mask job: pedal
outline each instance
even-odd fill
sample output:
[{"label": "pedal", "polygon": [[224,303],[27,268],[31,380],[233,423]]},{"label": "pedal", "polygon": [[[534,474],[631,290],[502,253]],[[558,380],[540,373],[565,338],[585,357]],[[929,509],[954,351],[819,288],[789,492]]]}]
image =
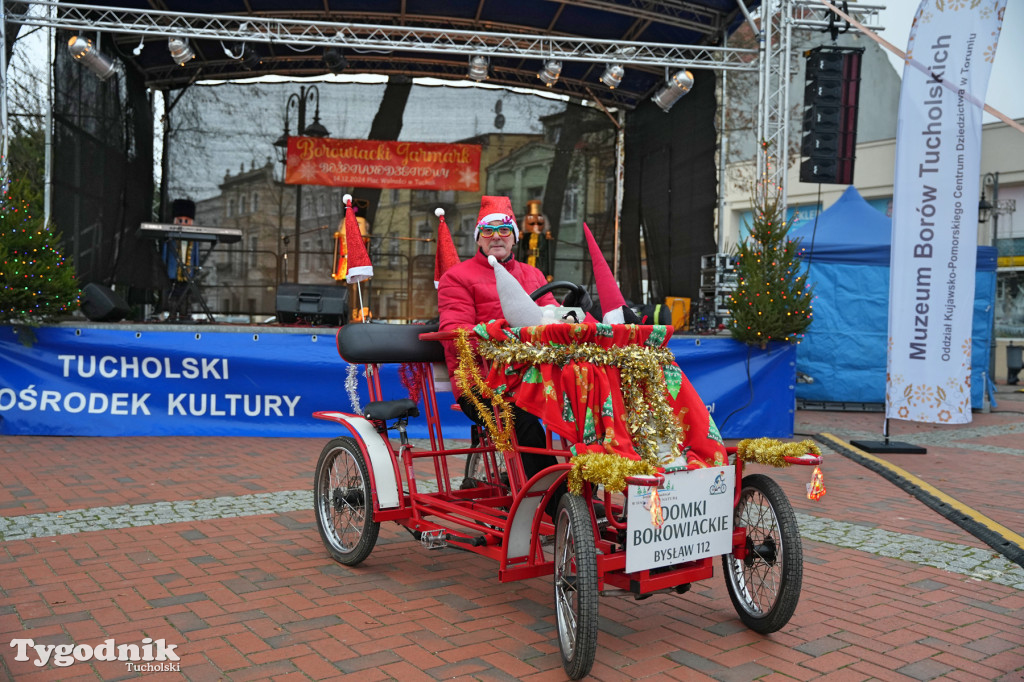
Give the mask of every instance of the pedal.
[{"label": "pedal", "polygon": [[437,530],[423,531],[420,538],[421,543],[425,549],[438,549],[447,547],[446,531],[442,529]]}]

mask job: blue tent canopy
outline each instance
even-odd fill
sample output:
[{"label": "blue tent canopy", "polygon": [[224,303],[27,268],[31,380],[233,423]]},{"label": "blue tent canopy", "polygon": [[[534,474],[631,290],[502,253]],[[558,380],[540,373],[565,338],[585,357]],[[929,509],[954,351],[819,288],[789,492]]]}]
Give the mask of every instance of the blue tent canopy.
[{"label": "blue tent canopy", "polygon": [[[891,219],[868,204],[851,185],[836,203],[817,217],[791,226],[789,238],[801,240],[802,258],[809,268],[809,280],[815,287],[814,318],[797,350],[797,371],[810,379],[813,383],[797,383],[797,399],[814,402],[884,403],[886,382]],[[978,247],[972,332],[972,405],[981,406],[983,392],[982,373],[988,370],[995,285],[996,251],[991,247]]]}]

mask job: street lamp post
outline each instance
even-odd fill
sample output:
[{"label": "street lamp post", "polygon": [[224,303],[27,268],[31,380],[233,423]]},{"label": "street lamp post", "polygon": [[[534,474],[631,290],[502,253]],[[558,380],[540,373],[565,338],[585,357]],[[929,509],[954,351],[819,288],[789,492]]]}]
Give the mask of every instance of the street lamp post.
[{"label": "street lamp post", "polygon": [[[285,175],[287,171],[287,151],[289,136],[289,111],[295,109],[297,114],[296,125],[296,132],[298,136],[317,137],[328,137],[329,133],[319,120],[319,90],[314,84],[308,87],[301,85],[299,93],[292,93],[287,99],[284,114],[284,134],[273,144],[283,150],[282,160],[285,165]],[[294,253],[293,280],[297,283],[299,278],[301,243],[300,245],[302,184],[296,184],[295,201]],[[306,103],[315,103],[315,111],[313,123],[306,127]]]},{"label": "street lamp post", "polygon": [[[996,289],[998,296],[998,264],[999,260],[998,243],[998,221],[1000,215],[1015,213],[1015,200],[999,201],[999,172],[990,172],[983,175],[982,188],[982,196],[979,206],[979,222],[984,223],[991,217],[992,221],[992,233],[991,244],[996,250],[996,276],[997,280]],[[992,319],[989,373],[990,380],[995,382],[996,360],[996,315],[997,307],[994,300]],[[991,204],[987,199],[986,188],[991,188],[992,196]]]}]

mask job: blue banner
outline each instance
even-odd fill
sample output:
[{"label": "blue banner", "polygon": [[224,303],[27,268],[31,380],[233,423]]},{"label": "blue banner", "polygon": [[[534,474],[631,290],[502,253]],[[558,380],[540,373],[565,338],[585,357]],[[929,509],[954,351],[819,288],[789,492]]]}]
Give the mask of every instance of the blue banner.
[{"label": "blue banner", "polygon": [[[337,354],[333,329],[212,328],[166,331],[159,327],[118,328],[87,326],[43,327],[30,331],[0,326],[0,433],[10,435],[99,436],[220,436],[329,437],[339,434],[339,425],[312,418],[313,411],[354,411],[345,386],[349,367]],[[789,438],[793,431],[795,348],[783,345],[752,351],[748,362],[747,347],[729,339],[709,337],[675,337],[668,344],[682,368],[706,402],[725,438],[764,436]],[[468,419],[452,408],[452,393],[437,394],[443,428],[448,438],[468,438]],[[396,365],[385,365],[380,375],[386,399],[409,397]],[[419,417],[409,424],[409,437],[426,438],[426,419]],[[359,405],[369,400],[361,366],[358,372]]]}]

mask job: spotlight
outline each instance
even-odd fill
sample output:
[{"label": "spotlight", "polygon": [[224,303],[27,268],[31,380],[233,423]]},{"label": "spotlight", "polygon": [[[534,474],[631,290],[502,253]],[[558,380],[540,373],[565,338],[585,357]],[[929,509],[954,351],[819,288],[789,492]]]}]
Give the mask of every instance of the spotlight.
[{"label": "spotlight", "polygon": [[667,113],[680,98],[689,92],[694,82],[692,73],[687,70],[679,70],[667,81],[666,85],[655,94],[652,99],[661,109]]},{"label": "spotlight", "polygon": [[473,80],[479,82],[486,80],[488,76],[489,61],[487,57],[481,56],[475,56],[469,59],[468,77]]},{"label": "spotlight", "polygon": [[601,82],[611,89],[618,87],[620,85],[624,75],[624,68],[618,64],[609,64],[599,79]]},{"label": "spotlight", "polygon": [[102,81],[110,77],[115,71],[114,63],[106,56],[93,47],[92,41],[82,36],[72,36],[68,42],[68,48],[72,58],[81,63],[90,70]]},{"label": "spotlight", "polygon": [[335,47],[327,47],[323,53],[323,60],[329,71],[334,74],[342,73],[348,66],[347,60],[341,50]]},{"label": "spotlight", "polygon": [[549,60],[538,73],[537,76],[547,87],[551,87],[559,78],[562,67],[562,62],[555,60]]},{"label": "spotlight", "polygon": [[168,49],[172,58],[178,65],[183,66],[189,61],[195,57],[195,53],[190,46],[187,38],[175,37],[168,38]]},{"label": "spotlight", "polygon": [[241,65],[244,69],[250,71],[262,64],[262,60],[258,52],[253,48],[244,43],[241,43],[236,46],[237,56],[232,55]]}]

